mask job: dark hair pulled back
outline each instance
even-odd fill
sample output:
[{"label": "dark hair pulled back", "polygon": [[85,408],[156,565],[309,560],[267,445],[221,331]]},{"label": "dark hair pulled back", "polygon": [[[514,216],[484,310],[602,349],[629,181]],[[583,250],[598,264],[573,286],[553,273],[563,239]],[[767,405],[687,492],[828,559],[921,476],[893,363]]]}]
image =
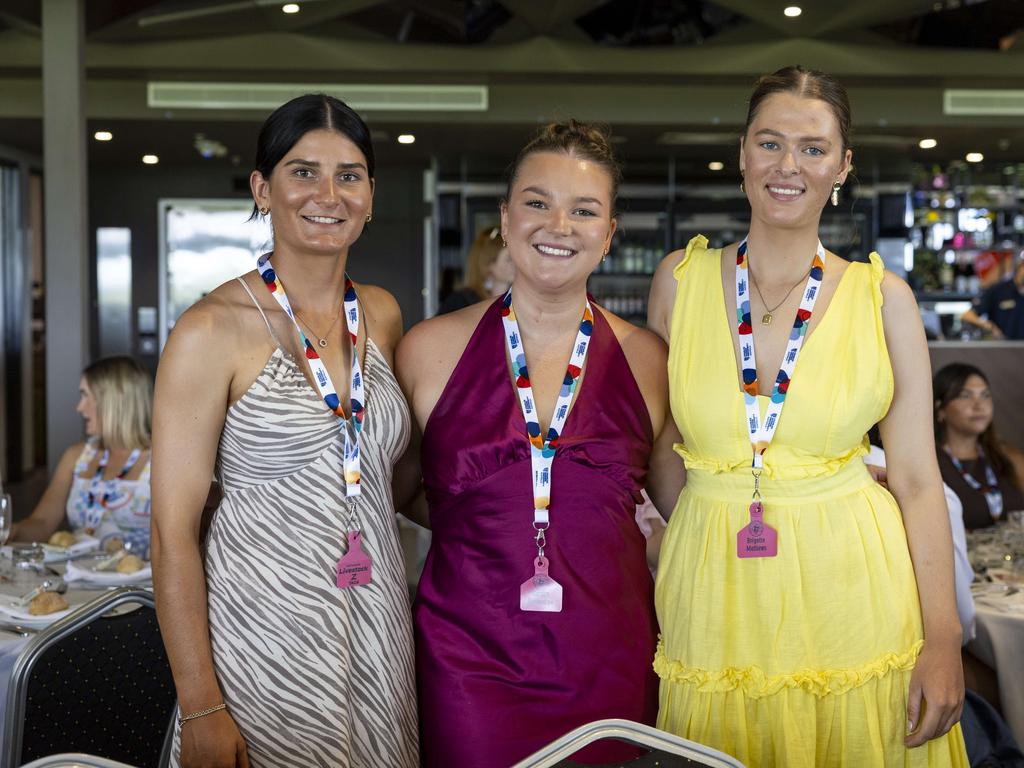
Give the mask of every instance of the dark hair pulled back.
[{"label": "dark hair pulled back", "polygon": [[612,149],[610,132],[606,126],[569,119],[565,122],[551,123],[540,129],[534,137],[520,149],[506,173],[507,180],[506,201],[510,198],[513,185],[523,162],[531,155],[544,152],[563,154],[587,160],[598,165],[609,174],[611,185],[611,205],[613,214],[618,189],[622,175],[621,165]]},{"label": "dark hair pulled back", "polygon": [[[941,447],[945,441],[945,424],[939,417],[939,412],[957,398],[971,376],[977,376],[989,385],[988,378],[981,369],[967,363],[951,363],[938,370],[933,377],[933,415],[936,444]],[[1013,467],[997,435],[994,418],[978,439],[988,461],[996,475],[1002,478],[1014,479]]]},{"label": "dark hair pulled back", "polygon": [[[368,174],[371,179],[375,176],[375,158],[369,129],[359,115],[341,100],[326,94],[307,94],[295,98],[277,108],[264,122],[259,133],[254,168],[262,174],[265,179],[270,179],[274,169],[286,154],[310,131],[325,129],[337,131],[353,142],[363,154],[366,160]],[[258,207],[254,203],[253,218],[258,215]]]},{"label": "dark hair pulled back", "polygon": [[821,100],[829,105],[837,121],[844,151],[851,147],[851,111],[848,94],[844,86],[834,76],[812,69],[807,69],[799,65],[790,65],[758,79],[750,98],[744,133],[748,131],[763,101],[768,97],[777,93],[793,93],[801,97]]}]

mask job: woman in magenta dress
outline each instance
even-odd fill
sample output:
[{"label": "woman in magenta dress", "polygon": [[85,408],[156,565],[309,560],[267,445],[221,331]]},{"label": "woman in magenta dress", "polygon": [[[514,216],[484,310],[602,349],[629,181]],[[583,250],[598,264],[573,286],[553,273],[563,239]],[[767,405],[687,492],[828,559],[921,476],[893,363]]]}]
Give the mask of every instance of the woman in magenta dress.
[{"label": "woman in magenta dress", "polygon": [[[654,723],[658,689],[650,666],[657,635],[644,539],[633,517],[641,488],[648,487],[655,502],[670,502],[680,488],[671,427],[666,428],[665,350],[660,340],[588,301],[586,279],[607,252],[616,224],[613,210],[618,171],[604,133],[573,121],[547,127],[518,154],[502,206],[502,231],[518,272],[509,295],[421,323],[406,336],[397,352],[398,374],[422,433],[422,470],[433,535],[414,610],[423,758],[427,767],[475,768],[509,766],[582,724],[611,717]],[[596,745],[574,756],[579,762],[611,762],[633,754],[619,745]]]}]

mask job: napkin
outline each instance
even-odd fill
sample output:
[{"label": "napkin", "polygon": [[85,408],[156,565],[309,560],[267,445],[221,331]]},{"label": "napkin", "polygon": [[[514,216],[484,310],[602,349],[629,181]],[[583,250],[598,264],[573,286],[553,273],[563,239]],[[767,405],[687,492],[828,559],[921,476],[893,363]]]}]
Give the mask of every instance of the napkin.
[{"label": "napkin", "polygon": [[95,563],[81,564],[73,560],[68,562],[64,577],[67,582],[81,581],[99,585],[114,586],[140,583],[152,580],[152,571],[151,566],[148,562],[143,569],[132,573],[120,573],[115,570],[103,571],[95,571]]},{"label": "napkin", "polygon": [[98,549],[100,544],[99,539],[88,535],[80,534],[74,543],[68,547],[61,547],[48,544],[43,544],[46,562],[60,561],[72,557],[88,553]]}]

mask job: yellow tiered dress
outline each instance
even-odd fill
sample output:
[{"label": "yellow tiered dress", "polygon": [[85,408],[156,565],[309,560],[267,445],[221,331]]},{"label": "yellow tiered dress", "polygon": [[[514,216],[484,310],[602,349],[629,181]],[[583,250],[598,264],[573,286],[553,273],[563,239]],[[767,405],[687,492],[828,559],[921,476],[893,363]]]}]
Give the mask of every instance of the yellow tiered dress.
[{"label": "yellow tiered dress", "polygon": [[727,315],[720,270],[721,252],[697,236],[676,269],[677,291],[672,317],[669,368],[672,413],[685,441],[677,448],[687,467],[687,482],[671,518],[662,548],[656,587],[656,605],[662,636],[653,666],[661,679],[659,727],[731,754],[749,766],[851,766],[968,766],[960,728],[911,751],[903,746],[910,675],[922,644],[922,624],[916,584],[900,510],[890,493],[872,480],[864,465],[865,432],[887,413],[895,386],[881,319],[883,266],[879,257],[849,266],[825,312],[804,342],[761,481],[766,522],[778,531],[777,557],[741,559],[736,556],[736,533],[747,524],[752,488],[751,451],[733,341],[735,323]]}]

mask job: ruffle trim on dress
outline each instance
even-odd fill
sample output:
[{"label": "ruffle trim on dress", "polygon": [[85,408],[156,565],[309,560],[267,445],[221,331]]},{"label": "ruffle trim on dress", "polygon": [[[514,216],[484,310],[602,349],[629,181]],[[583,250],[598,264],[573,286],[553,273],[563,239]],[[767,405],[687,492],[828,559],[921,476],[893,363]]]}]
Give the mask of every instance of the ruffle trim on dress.
[{"label": "ruffle trim on dress", "polygon": [[656,674],[662,679],[673,683],[693,685],[702,693],[721,693],[739,689],[747,697],[755,699],[773,695],[785,689],[798,688],[819,697],[843,694],[870,681],[880,679],[893,672],[911,670],[923,646],[923,640],[919,640],[907,651],[900,654],[890,653],[878,658],[869,664],[856,669],[804,670],[790,674],[768,675],[758,667],[737,668],[733,667],[716,670],[708,670],[688,666],[677,660],[671,660],[665,656],[663,643],[659,641],[653,667]]},{"label": "ruffle trim on dress", "polygon": [[[771,464],[765,464],[763,471],[768,479],[795,480],[832,476],[839,472],[853,459],[866,455],[869,449],[861,443],[840,456],[820,459],[812,464],[800,464],[786,463],[782,472],[777,472],[779,468]],[[749,470],[751,461],[749,456],[733,461],[722,461],[712,457],[702,456],[690,450],[682,442],[673,444],[674,451],[683,459],[686,470],[700,470],[714,474],[730,473],[739,470]]]},{"label": "ruffle trim on dress", "polygon": [[881,286],[885,271],[884,261],[878,253],[874,252],[869,254],[869,260],[871,272],[871,281],[873,298],[877,306],[881,307],[884,302]]}]

